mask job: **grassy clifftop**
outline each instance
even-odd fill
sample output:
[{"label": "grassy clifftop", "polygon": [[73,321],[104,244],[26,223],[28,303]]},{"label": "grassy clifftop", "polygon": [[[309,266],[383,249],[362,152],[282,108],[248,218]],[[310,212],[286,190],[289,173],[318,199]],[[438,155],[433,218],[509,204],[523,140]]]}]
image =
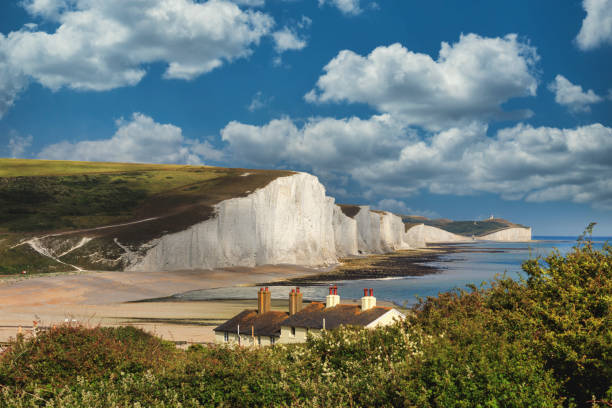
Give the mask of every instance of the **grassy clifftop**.
[{"label": "grassy clifftop", "polygon": [[209,216],[207,209],[225,199],[242,196],[267,184],[278,177],[293,174],[285,171],[253,170],[192,166],[29,160],[28,160],[0,159],[0,232],[11,232],[47,231],[90,228],[145,218],[160,217],[164,218],[181,213],[190,219]]},{"label": "grassy clifftop", "polygon": [[16,260],[29,259],[26,247],[9,248],[21,239],[61,232],[63,238],[76,245],[84,234],[97,239],[75,251],[65,255],[63,261],[97,269],[120,269],[120,264],[95,264],[90,255],[95,252],[105,259],[117,259],[122,251],[112,240],[117,239],[125,245],[135,246],[165,234],[183,230],[212,216],[215,204],[227,199],[244,196],[278,178],[295,173],[287,171],[257,170],[200,166],[29,160],[13,159],[0,159],[0,273],[16,273],[19,269],[38,270],[53,271],[66,268],[48,259],[25,263]]}]

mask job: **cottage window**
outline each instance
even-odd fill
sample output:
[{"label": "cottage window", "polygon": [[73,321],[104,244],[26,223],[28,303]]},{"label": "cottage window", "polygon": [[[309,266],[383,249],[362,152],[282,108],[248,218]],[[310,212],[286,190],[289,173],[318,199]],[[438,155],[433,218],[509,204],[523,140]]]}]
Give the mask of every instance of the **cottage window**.
[{"label": "cottage window", "polygon": [[271,336],[270,337],[270,344],[273,345],[275,344],[275,337]]},{"label": "cottage window", "polygon": [[259,336],[257,337],[258,343],[258,345],[261,345],[261,336]]},{"label": "cottage window", "polygon": [[295,337],[296,331],[295,327],[291,327],[291,336],[294,337]]},{"label": "cottage window", "polygon": [[224,341],[227,342],[229,341],[229,334],[228,332],[224,332]]}]

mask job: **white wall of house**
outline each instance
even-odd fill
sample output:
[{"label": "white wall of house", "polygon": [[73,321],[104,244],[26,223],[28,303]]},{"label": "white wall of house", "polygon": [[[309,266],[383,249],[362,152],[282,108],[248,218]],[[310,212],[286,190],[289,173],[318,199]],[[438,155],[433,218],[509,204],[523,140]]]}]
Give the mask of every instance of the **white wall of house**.
[{"label": "white wall of house", "polygon": [[281,326],[281,334],[279,342],[285,344],[298,343],[302,343],[306,342],[307,337],[308,333],[315,335],[319,335],[321,330],[317,329],[310,329],[302,327],[294,327],[294,331],[292,331],[292,327],[288,326]]},{"label": "white wall of house", "polygon": [[[285,344],[300,343],[306,342],[307,334],[309,333],[315,336],[320,335],[321,331],[320,329],[309,329],[302,327],[294,327],[292,332],[292,326],[281,326],[281,333],[279,343]],[[395,309],[391,309],[377,319],[368,324],[365,328],[373,328],[386,326],[394,323],[399,320],[402,320],[406,317],[400,312]]]},{"label": "white wall of house", "polygon": [[225,332],[215,332],[215,343],[220,344],[239,344],[242,346],[268,346],[274,344],[280,340],[274,336],[274,342],[272,336],[254,336],[249,335],[241,334],[239,339],[237,333],[227,333],[227,341]]}]

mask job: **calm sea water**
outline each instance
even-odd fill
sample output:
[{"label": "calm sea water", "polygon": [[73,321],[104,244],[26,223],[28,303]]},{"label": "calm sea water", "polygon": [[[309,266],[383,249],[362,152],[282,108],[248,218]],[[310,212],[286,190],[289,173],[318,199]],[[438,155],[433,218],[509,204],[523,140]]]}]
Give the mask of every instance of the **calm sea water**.
[{"label": "calm sea water", "polygon": [[[413,305],[419,297],[435,296],[439,293],[458,288],[464,288],[469,284],[479,284],[484,281],[490,281],[495,275],[504,273],[513,278],[518,278],[522,262],[532,257],[548,255],[555,248],[565,255],[576,243],[576,237],[561,237],[535,236],[532,243],[500,243],[486,242],[459,244],[456,246],[501,251],[492,253],[488,252],[464,252],[442,255],[439,260],[427,264],[440,268],[443,272],[424,276],[359,280],[333,282],[338,286],[340,297],[358,299],[363,295],[363,288],[373,288],[376,298],[393,302],[399,305]],[[186,300],[227,299],[256,299],[256,290],[251,287],[233,287],[193,291],[174,296]],[[305,299],[323,301],[328,291],[327,287],[330,283],[322,285],[300,286]],[[270,286],[273,298],[286,298],[292,287],[282,286]],[[612,237],[593,237],[594,245],[600,249],[605,241],[612,242]]]}]

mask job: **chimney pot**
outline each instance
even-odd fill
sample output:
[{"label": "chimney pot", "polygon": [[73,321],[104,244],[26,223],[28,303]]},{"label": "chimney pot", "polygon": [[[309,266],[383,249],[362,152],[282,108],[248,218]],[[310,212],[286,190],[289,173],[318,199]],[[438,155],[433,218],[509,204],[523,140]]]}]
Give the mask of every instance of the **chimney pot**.
[{"label": "chimney pot", "polygon": [[269,288],[267,287],[265,287],[265,291],[268,292],[269,290]]},{"label": "chimney pot", "polygon": [[329,287],[329,295],[332,295],[333,293],[333,287]]},{"label": "chimney pot", "polygon": [[368,295],[368,291],[367,288],[364,288],[364,296],[367,296]]},{"label": "chimney pot", "polygon": [[300,293],[300,288],[298,287],[296,287],[296,292],[299,293]]},{"label": "chimney pot", "polygon": [[371,287],[369,290],[369,296],[373,296],[373,290]]},{"label": "chimney pot", "polygon": [[293,289],[292,288],[291,293],[295,293],[295,289]]}]

